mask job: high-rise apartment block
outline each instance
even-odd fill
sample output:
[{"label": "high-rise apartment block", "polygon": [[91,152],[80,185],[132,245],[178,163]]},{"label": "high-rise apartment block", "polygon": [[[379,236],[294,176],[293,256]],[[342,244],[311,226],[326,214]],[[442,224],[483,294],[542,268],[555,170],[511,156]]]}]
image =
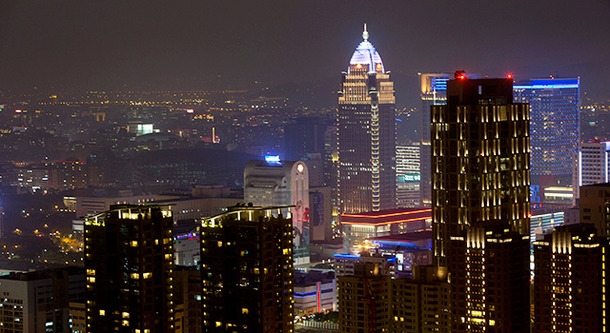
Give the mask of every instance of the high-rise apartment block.
[{"label": "high-rise apartment block", "polygon": [[338,101],[338,117],[337,121],[338,133],[338,193],[340,213],[355,213],[395,208],[396,172],[395,168],[396,140],[395,107],[394,86],[378,52],[368,40],[368,33],[365,26],[363,40],[352,55],[348,69],[343,75]]},{"label": "high-rise apartment block", "polygon": [[573,173],[574,199],[580,198],[580,186],[596,184],[602,183],[606,183],[610,181],[610,141],[598,142],[590,141],[581,144],[578,152],[573,160]]},{"label": "high-rise apartment block", "polygon": [[201,223],[201,265],[203,316],[203,332],[293,332],[293,322],[294,318],[293,297],[294,287],[291,206],[265,207],[240,206],[231,208],[228,212],[208,218],[203,219]]},{"label": "high-rise apartment block", "polygon": [[174,332],[174,248],[172,211],[167,206],[153,205],[121,205],[112,207],[108,211],[86,218],[84,239],[85,251],[87,332],[139,332],[143,333]]},{"label": "high-rise apartment block", "polygon": [[293,259],[297,265],[309,263],[310,228],[309,221],[310,210],[309,193],[309,173],[307,165],[301,161],[282,161],[267,158],[267,160],[255,160],[249,161],[244,170],[244,199],[246,203],[251,203],[256,206],[267,207],[271,206],[292,205],[291,212],[294,237],[293,241],[294,251]]},{"label": "high-rise apartment block", "polygon": [[534,311],[532,332],[608,332],[608,308],[610,301],[606,292],[610,267],[607,263],[606,255],[610,249],[607,238],[596,236],[596,229],[590,225],[581,224],[559,227],[543,239],[534,243],[534,280],[533,301]]},{"label": "high-rise apartment block", "polygon": [[340,332],[389,332],[390,328],[391,300],[391,282],[389,271],[385,270],[380,264],[374,263],[355,263],[353,275],[338,276],[339,304],[339,326]]},{"label": "high-rise apartment block", "polygon": [[413,266],[412,278],[401,278],[392,280],[392,295],[391,332],[412,332],[416,333],[433,332],[449,332],[451,327],[450,320],[451,316],[450,309],[450,286],[447,280],[447,267]]},{"label": "high-rise apartment block", "polygon": [[519,82],[514,84],[514,101],[518,103],[528,103],[530,110],[530,140],[531,158],[530,169],[533,201],[542,200],[544,188],[557,185],[570,187],[572,182],[572,159],[578,148],[580,134],[579,117],[579,96],[580,78],[550,78],[548,79],[533,79]]},{"label": "high-rise apartment block", "polygon": [[526,104],[513,103],[512,79],[469,79],[458,72],[455,79],[447,82],[447,105],[432,105],[432,185],[433,249],[437,265],[447,265],[448,245],[451,237],[459,235],[474,223],[486,223],[501,221],[509,224],[512,229],[522,235],[528,235],[530,207],[529,194],[529,109]]},{"label": "high-rise apartment block", "polygon": [[428,73],[419,75],[420,80],[422,104],[421,119],[421,134],[420,157],[420,168],[421,172],[420,191],[421,200],[424,205],[429,206],[431,202],[431,181],[432,177],[431,172],[431,138],[430,134],[431,120],[430,107],[433,105],[445,105],[447,100],[446,96],[447,82],[450,78],[450,74],[444,73]]},{"label": "high-rise apartment block", "polygon": [[480,226],[470,226],[466,232],[459,236],[451,236],[448,259],[451,288],[451,304],[452,332],[530,332],[530,297],[529,268],[530,244],[528,235],[511,231],[509,225],[486,225],[484,221]]}]

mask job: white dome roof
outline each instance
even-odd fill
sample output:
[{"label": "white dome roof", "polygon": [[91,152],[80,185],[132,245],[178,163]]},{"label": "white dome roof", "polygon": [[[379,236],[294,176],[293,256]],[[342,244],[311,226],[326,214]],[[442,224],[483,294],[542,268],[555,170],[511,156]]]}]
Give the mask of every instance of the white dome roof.
[{"label": "white dome roof", "polygon": [[375,72],[378,65],[383,73],[385,71],[382,60],[379,54],[374,47],[368,40],[368,34],[365,24],[365,29],[363,35],[364,41],[362,41],[354,52],[352,56],[350,61],[350,65],[355,65],[359,64],[368,66],[370,72]]}]

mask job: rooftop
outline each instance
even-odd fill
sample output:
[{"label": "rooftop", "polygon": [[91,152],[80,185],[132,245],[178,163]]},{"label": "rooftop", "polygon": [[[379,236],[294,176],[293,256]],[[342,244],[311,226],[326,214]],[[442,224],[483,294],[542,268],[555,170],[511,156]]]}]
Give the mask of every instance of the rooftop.
[{"label": "rooftop", "polygon": [[358,214],[341,214],[341,224],[347,224],[372,225],[380,225],[411,222],[427,220],[432,218],[431,212],[431,208],[402,208],[398,209],[386,210],[371,212],[365,212]]},{"label": "rooftop", "polygon": [[350,65],[367,65],[370,72],[381,71],[382,73],[385,72],[382,60],[379,54],[374,47],[368,40],[369,35],[367,29],[366,23],[364,24],[363,39],[364,39],[359,45],[353,54],[350,61]]}]

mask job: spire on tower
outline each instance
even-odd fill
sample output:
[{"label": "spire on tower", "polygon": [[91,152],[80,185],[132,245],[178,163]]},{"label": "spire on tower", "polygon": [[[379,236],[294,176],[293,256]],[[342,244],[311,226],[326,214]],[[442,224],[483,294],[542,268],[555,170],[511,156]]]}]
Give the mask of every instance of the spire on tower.
[{"label": "spire on tower", "polygon": [[364,23],[364,30],[362,36],[365,41],[368,40],[369,35],[367,29],[367,25],[368,24]]}]

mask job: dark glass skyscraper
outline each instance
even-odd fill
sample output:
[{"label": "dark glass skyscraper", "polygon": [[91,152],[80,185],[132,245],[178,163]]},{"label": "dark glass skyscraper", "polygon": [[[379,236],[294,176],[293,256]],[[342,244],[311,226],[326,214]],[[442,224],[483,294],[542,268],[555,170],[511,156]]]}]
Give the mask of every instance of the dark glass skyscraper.
[{"label": "dark glass skyscraper", "polygon": [[201,261],[203,316],[203,332],[262,332],[285,333],[294,331],[293,287],[294,283],[293,270],[293,233],[290,206],[262,207],[241,206],[230,208],[229,212],[203,219],[201,225]]},{"label": "dark glass skyscraper", "polygon": [[172,213],[168,206],[151,205],[141,206],[131,205],[112,206],[109,211],[87,218],[85,222],[85,238],[86,300],[87,332],[134,332],[149,333],[174,332],[174,304],[173,299],[174,271],[173,222]]},{"label": "dark glass skyscraper", "polygon": [[570,185],[572,181],[572,157],[578,152],[579,136],[579,94],[580,78],[566,78],[552,79],[535,79],[514,83],[514,102],[529,103],[530,107],[530,143],[531,157],[530,172],[532,177],[531,182],[534,188],[532,192],[533,201],[540,201],[538,191],[552,185]]},{"label": "dark glass skyscraper", "polygon": [[512,79],[469,79],[460,74],[457,79],[448,81],[447,94],[447,105],[432,106],[432,186],[433,248],[436,264],[446,266],[450,237],[459,235],[476,222],[486,224],[501,222],[522,235],[529,235],[529,215],[530,211],[529,192],[529,140],[528,133],[529,115],[527,104],[513,103]]},{"label": "dark glass skyscraper", "polygon": [[347,71],[343,75],[338,102],[338,194],[341,213],[357,213],[365,211],[375,211],[394,208],[396,204],[396,174],[395,170],[396,134],[394,85],[385,69],[379,54],[368,40],[368,33],[365,26],[363,40],[353,54]]}]

